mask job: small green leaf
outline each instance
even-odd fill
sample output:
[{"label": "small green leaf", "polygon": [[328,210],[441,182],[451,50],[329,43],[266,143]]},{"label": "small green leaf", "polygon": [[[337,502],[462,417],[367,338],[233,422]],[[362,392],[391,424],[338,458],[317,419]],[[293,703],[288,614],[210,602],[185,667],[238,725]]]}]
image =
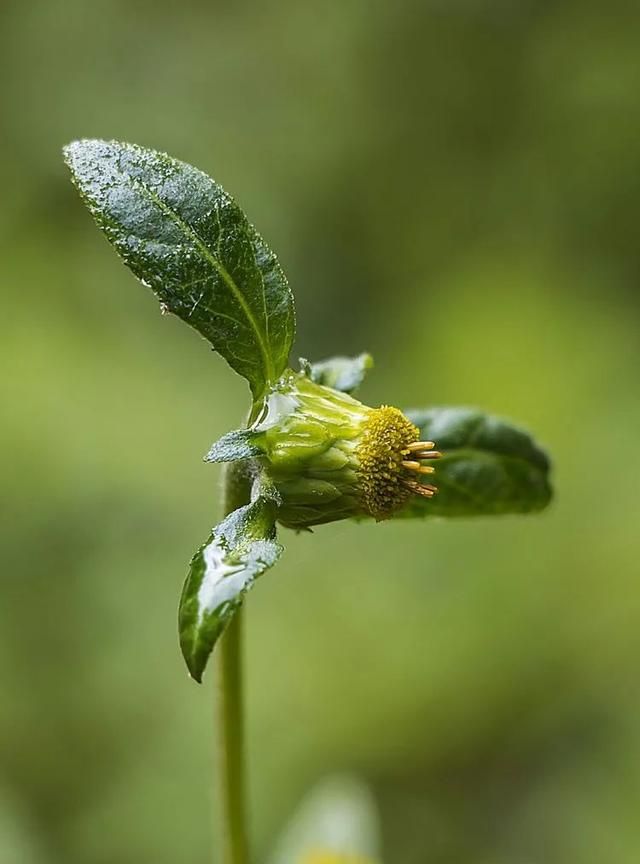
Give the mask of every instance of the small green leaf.
[{"label": "small green leaf", "polygon": [[436,515],[449,517],[533,512],[543,509],[550,501],[552,492],[549,480],[550,463],[546,454],[533,440],[529,434],[501,419],[468,408],[435,408],[426,410],[407,411],[406,415],[419,427],[422,440],[433,440],[444,456],[433,463],[436,469],[433,481],[440,491],[432,500],[413,496],[397,516],[404,517]]},{"label": "small green leaf", "polygon": [[251,458],[259,455],[264,451],[256,442],[263,437],[262,433],[249,429],[242,429],[229,432],[216,441],[211,447],[204,459],[207,462],[230,462],[242,459]]},{"label": "small green leaf", "polygon": [[360,386],[368,370],[373,367],[373,359],[369,353],[363,353],[353,358],[338,356],[314,364],[301,358],[300,363],[302,371],[314,382],[350,394]]},{"label": "small green leaf", "polygon": [[295,321],[292,295],[278,261],[232,198],[206,174],[165,154],[126,143],[82,139],[67,146],[64,153],[75,183],[95,220],[135,275],[156,294],[166,310],[175,314],[199,332],[250,385],[256,402],[263,396],[270,382],[276,381],[286,367],[294,335]]},{"label": "small green leaf", "polygon": [[242,603],[244,596],[258,576],[273,565],[283,550],[275,538],[275,527],[276,504],[272,497],[265,495],[231,513],[212,532],[209,538],[193,557],[180,601],[179,618],[180,645],[191,676],[200,683],[209,656],[222,632]]}]

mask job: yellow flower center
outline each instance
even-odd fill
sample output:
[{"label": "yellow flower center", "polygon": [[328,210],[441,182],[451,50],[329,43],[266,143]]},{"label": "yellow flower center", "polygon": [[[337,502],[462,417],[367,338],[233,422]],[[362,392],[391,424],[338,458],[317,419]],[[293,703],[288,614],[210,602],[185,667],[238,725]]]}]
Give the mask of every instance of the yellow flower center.
[{"label": "yellow flower center", "polygon": [[434,473],[433,467],[422,464],[422,460],[437,458],[440,454],[433,449],[433,442],[418,441],[419,431],[398,408],[382,405],[379,409],[372,409],[364,425],[362,435],[356,450],[359,467],[359,475],[362,503],[365,510],[378,521],[388,518],[414,493],[430,498],[436,493],[437,487],[419,482],[418,475]]}]

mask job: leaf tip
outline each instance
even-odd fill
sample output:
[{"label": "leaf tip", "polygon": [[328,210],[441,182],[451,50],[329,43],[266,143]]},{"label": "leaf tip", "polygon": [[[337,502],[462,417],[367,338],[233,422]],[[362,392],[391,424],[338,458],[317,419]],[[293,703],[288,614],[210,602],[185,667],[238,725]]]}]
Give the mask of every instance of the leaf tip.
[{"label": "leaf tip", "polygon": [[76,139],[63,146],[62,151],[65,162],[69,165],[76,160],[78,156],[90,149],[94,148],[98,145],[103,145],[107,143],[98,139]]},{"label": "leaf tip", "polygon": [[208,654],[203,664],[202,661],[193,650],[194,646],[181,637],[180,642],[181,652],[187,668],[188,678],[201,685]]},{"label": "leaf tip", "polygon": [[94,169],[100,161],[112,159],[120,152],[127,150],[132,146],[120,141],[94,138],[82,138],[74,140],[63,146],[62,151],[64,160],[75,178],[81,176],[88,170]]},{"label": "leaf tip", "polygon": [[75,176],[75,163],[78,150],[78,146],[81,142],[77,141],[73,141],[62,147],[62,153],[64,162],[74,176]]},{"label": "leaf tip", "polygon": [[193,681],[198,684],[202,684],[202,672],[198,672],[194,669],[188,668],[188,677]]},{"label": "leaf tip", "polygon": [[230,462],[262,455],[264,449],[259,443],[262,436],[254,430],[248,429],[240,429],[227,433],[215,442],[203,458],[204,462]]}]

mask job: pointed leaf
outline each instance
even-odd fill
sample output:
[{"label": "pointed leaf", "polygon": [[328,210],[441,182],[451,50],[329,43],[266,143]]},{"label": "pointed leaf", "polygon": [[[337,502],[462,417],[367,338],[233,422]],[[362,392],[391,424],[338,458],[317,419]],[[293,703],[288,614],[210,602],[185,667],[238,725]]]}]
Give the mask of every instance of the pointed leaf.
[{"label": "pointed leaf", "polygon": [[262,433],[249,429],[240,429],[225,434],[212,445],[204,460],[208,462],[229,462],[254,457],[259,455],[264,451],[256,442],[263,437]]},{"label": "pointed leaf", "polygon": [[552,492],[549,480],[550,464],[549,458],[528,433],[501,419],[468,408],[434,408],[404,412],[420,429],[420,437],[424,440],[432,440],[444,456],[433,463],[436,469],[433,481],[440,491],[432,500],[413,496],[397,516],[402,517],[437,515],[449,517],[533,512],[543,509],[550,501]]},{"label": "pointed leaf", "polygon": [[135,275],[156,294],[166,310],[175,314],[199,332],[251,386],[255,401],[262,397],[269,383],[276,380],[287,366],[295,325],[292,295],[277,260],[234,201],[217,183],[196,168],[163,154],[131,144],[96,140],[79,140],[67,146],[64,152],[75,183],[95,220]]},{"label": "pointed leaf", "polygon": [[351,393],[357,389],[363,381],[367,371],[373,367],[373,359],[369,353],[363,353],[353,358],[338,356],[322,361],[314,363],[301,359],[300,363],[303,372],[315,382],[346,393]]},{"label": "pointed leaf", "polygon": [[209,538],[193,557],[180,601],[179,618],[179,629],[181,649],[191,676],[200,683],[209,656],[222,632],[242,603],[244,596],[258,576],[273,565],[282,552],[282,547],[276,542],[274,524],[277,507],[271,498],[262,496],[250,504],[242,507],[230,514],[212,532]]}]

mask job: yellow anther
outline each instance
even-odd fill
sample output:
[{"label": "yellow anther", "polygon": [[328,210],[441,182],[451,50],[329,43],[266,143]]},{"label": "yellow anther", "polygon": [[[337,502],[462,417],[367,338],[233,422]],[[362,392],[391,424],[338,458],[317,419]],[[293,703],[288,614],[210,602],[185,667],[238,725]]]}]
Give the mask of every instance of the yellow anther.
[{"label": "yellow anther", "polygon": [[416,481],[404,479],[402,482],[405,487],[412,492],[423,497],[433,498],[437,491],[437,487],[429,484],[422,484]]},{"label": "yellow anther", "polygon": [[435,448],[435,443],[430,441],[415,441],[406,446],[409,451],[428,450]]}]

